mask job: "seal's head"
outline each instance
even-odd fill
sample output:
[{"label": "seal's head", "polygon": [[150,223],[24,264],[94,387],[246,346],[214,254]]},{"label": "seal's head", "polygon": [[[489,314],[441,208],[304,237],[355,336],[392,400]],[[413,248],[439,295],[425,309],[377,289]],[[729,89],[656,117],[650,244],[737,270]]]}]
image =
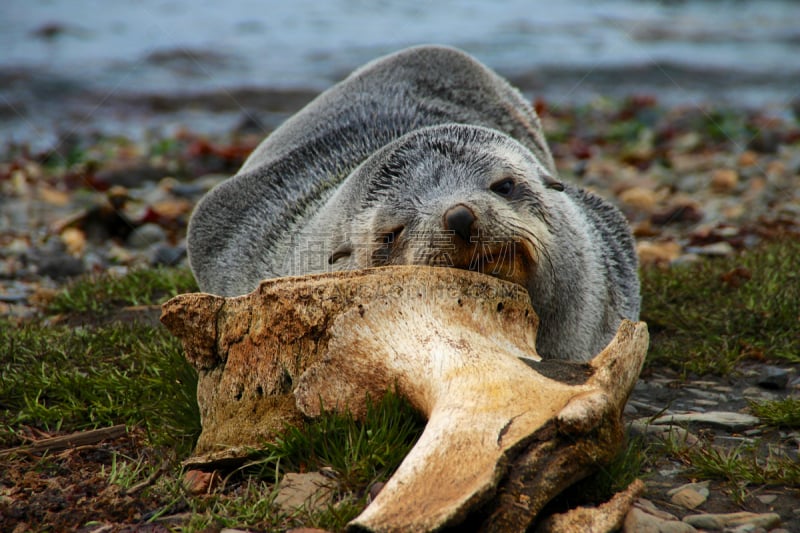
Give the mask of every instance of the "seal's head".
[{"label": "seal's head", "polygon": [[393,142],[357,168],[340,191],[330,199],[325,209],[329,214],[338,202],[337,210],[345,215],[341,229],[333,236],[329,261],[332,268],[339,270],[398,264],[447,266],[478,271],[528,287],[533,273],[546,261],[551,235],[546,196],[564,190],[529,150],[502,133],[481,127],[461,125],[444,125],[417,130]]}]

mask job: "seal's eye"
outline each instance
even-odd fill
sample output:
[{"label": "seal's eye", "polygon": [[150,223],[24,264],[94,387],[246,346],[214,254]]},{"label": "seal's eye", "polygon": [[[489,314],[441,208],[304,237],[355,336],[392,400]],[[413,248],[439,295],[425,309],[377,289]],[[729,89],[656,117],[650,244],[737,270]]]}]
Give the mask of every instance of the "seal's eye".
[{"label": "seal's eye", "polygon": [[510,178],[506,178],[494,183],[490,186],[490,190],[496,194],[506,197],[511,195],[514,191],[515,187],[514,181]]}]

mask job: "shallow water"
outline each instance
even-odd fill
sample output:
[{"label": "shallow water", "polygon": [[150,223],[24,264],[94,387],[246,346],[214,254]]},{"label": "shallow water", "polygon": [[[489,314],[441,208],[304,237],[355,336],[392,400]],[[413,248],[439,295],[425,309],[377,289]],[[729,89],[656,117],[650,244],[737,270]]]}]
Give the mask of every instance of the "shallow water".
[{"label": "shallow water", "polygon": [[[204,128],[228,127],[237,109],[263,104],[282,112],[282,98],[296,89],[319,91],[370,59],[412,44],[434,42],[460,46],[511,79],[526,92],[558,102],[582,101],[599,94],[615,96],[646,92],[672,103],[721,102],[755,106],[784,106],[800,95],[800,3],[786,0],[683,2],[632,0],[551,2],[547,1],[463,1],[411,2],[395,0],[294,0],[290,2],[243,0],[147,0],[99,3],[88,0],[4,0],[0,20],[0,139],[18,140],[52,134],[50,130],[89,127],[104,129],[133,128],[158,122],[159,117]],[[237,102],[243,88],[279,90],[271,102]],[[196,98],[193,110],[180,105],[185,94],[228,94],[226,105]],[[153,104],[153,95],[169,99]]]}]

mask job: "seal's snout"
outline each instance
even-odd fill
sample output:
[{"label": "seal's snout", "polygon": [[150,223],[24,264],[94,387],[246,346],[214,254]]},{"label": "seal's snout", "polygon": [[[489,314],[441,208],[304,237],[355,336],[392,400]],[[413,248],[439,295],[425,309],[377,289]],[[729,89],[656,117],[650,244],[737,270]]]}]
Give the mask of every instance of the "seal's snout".
[{"label": "seal's snout", "polygon": [[451,230],[462,239],[466,242],[470,242],[470,238],[474,232],[474,227],[477,217],[470,208],[463,204],[458,204],[449,208],[444,215],[444,226],[446,230]]}]

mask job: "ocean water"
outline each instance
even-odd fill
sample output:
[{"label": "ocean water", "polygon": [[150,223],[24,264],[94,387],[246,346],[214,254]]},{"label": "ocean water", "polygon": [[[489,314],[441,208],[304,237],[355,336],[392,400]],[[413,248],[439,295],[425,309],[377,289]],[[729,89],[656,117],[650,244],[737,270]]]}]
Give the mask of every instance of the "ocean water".
[{"label": "ocean water", "polygon": [[606,1],[438,0],[434,2],[387,0],[304,0],[282,1],[230,0],[112,0],[101,3],[88,0],[2,0],[0,22],[0,141],[42,140],[57,131],[86,129],[131,130],[183,123],[202,130],[229,127],[243,109],[265,107],[279,119],[310,95],[341,79],[354,68],[375,57],[418,43],[440,43],[460,47],[511,79],[527,94],[560,103],[580,102],[601,95],[653,94],[670,103],[724,102],[750,106],[786,106],[800,98],[800,3],[788,0],[727,0],[689,1],[617,0]]}]

